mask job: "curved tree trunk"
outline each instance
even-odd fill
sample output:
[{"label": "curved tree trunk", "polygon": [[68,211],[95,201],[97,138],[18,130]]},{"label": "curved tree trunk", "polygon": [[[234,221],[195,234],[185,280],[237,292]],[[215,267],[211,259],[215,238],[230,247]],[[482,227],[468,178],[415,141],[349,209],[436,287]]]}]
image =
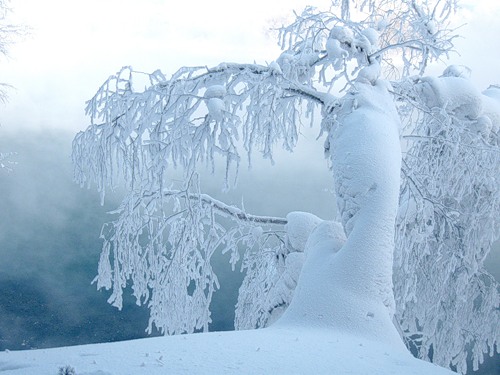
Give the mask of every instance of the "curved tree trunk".
[{"label": "curved tree trunk", "polygon": [[356,93],[348,94],[330,133],[330,144],[338,206],[347,240],[337,252],[331,238],[325,236],[323,241],[316,239],[308,242],[315,245],[306,246],[306,260],[291,305],[278,324],[303,324],[332,328],[387,342],[403,348],[403,343],[392,321],[394,302],[392,287],[392,264],[394,244],[394,227],[398,204],[400,181],[400,166],[401,154],[398,128],[399,119],[385,82],[379,82],[374,86],[359,83]]}]

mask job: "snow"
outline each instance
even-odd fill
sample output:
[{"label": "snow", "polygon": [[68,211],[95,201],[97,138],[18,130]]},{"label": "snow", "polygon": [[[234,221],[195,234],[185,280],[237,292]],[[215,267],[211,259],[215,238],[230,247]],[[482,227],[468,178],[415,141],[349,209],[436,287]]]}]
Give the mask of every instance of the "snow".
[{"label": "snow", "polygon": [[346,51],[342,48],[340,43],[339,40],[333,38],[329,38],[326,43],[326,50],[329,57],[329,58],[333,60],[346,58],[348,55],[347,51]]},{"label": "snow", "polygon": [[345,243],[346,239],[343,227],[339,222],[331,221],[323,221],[316,227],[309,237],[306,244],[306,248],[308,252],[315,248],[319,246],[323,246],[326,241],[330,247],[332,252],[338,252]]},{"label": "snow", "polygon": [[[421,82],[423,96],[426,100],[426,103],[429,108],[437,107],[442,108],[446,107],[447,110],[454,113],[460,119],[477,119],[482,112],[482,96],[480,92],[471,81],[465,78],[454,76],[443,76],[439,78],[433,77],[426,77],[422,78]],[[449,70],[446,74],[452,74]]]},{"label": "snow", "polygon": [[425,25],[429,34],[434,35],[438,32],[438,26],[437,26],[435,21],[433,20],[429,20]]},{"label": "snow", "polygon": [[444,70],[442,77],[424,77],[417,86],[426,100],[426,105],[430,108],[445,108],[461,120],[465,120],[469,121],[469,128],[482,134],[487,138],[491,132],[496,133],[500,130],[500,113],[498,109],[498,104],[500,100],[500,89],[495,86],[491,86],[486,90],[481,93],[469,79],[470,71],[467,67],[453,65]]},{"label": "snow", "polygon": [[333,39],[339,40],[341,43],[352,44],[354,40],[354,35],[350,29],[346,27],[336,26],[330,30],[330,32],[329,37]]},{"label": "snow", "polygon": [[224,85],[215,85],[215,84],[208,87],[207,88],[204,94],[204,97],[208,99],[213,98],[217,98],[222,99],[226,94],[226,89]]},{"label": "snow", "polygon": [[450,371],[413,358],[407,351],[399,351],[375,341],[371,341],[354,336],[344,335],[331,330],[321,330],[305,327],[272,327],[260,330],[208,333],[152,338],[122,342],[25,351],[0,352],[0,373],[7,375],[56,375],[60,367],[69,366],[73,367],[78,375],[113,375],[200,374],[340,374],[387,375],[391,374],[420,375],[437,375],[454,374]]},{"label": "snow", "polygon": [[443,72],[442,77],[453,77],[470,78],[471,76],[471,69],[466,66],[460,65],[449,65]]},{"label": "snow", "polygon": [[381,71],[381,68],[379,63],[375,61],[375,62],[362,68],[358,74],[356,81],[370,84],[375,83],[379,76]]},{"label": "snow", "polygon": [[272,61],[269,65],[269,68],[272,73],[273,74],[278,75],[282,75],[283,73],[280,66],[276,61]]},{"label": "snow", "polygon": [[210,114],[215,120],[219,121],[222,119],[224,110],[225,110],[225,104],[223,100],[219,98],[215,97],[211,97],[213,98],[208,99],[207,106]]},{"label": "snow", "polygon": [[371,44],[371,45],[375,47],[378,46],[379,36],[379,34],[375,29],[371,28],[366,28],[361,32],[368,40]]},{"label": "snow", "polygon": [[287,246],[295,251],[302,252],[304,251],[308,237],[317,225],[321,223],[322,220],[309,212],[290,212],[286,217],[287,221],[285,228],[287,235]]},{"label": "snow", "polygon": [[297,326],[303,324],[324,329],[331,329],[385,343],[399,350],[405,350],[399,334],[392,323],[392,312],[394,308],[392,289],[392,271],[394,243],[394,225],[398,204],[400,183],[399,178],[401,155],[399,137],[399,119],[390,95],[388,82],[377,81],[375,85],[358,83],[355,91],[345,97],[342,109],[330,131],[331,156],[338,207],[347,238],[343,246],[337,251],[339,245],[342,241],[333,229],[331,236],[325,235],[321,241],[311,239],[311,247],[305,249],[306,257],[291,304],[277,324]]},{"label": "snow", "polygon": [[[287,240],[297,255],[289,255],[288,267],[291,271],[282,282],[294,284],[298,269],[303,265],[290,306],[278,320],[268,328],[257,330],[196,334],[146,339],[123,342],[38,350],[0,353],[0,372],[10,375],[54,375],[62,366],[73,366],[78,375],[230,374],[357,374],[362,375],[414,374],[437,375],[454,373],[448,370],[414,358],[407,350],[392,322],[393,297],[392,292],[392,273],[394,241],[394,224],[398,208],[400,160],[399,121],[387,81],[356,82],[356,90],[346,95],[329,132],[330,149],[338,204],[343,226],[338,223],[322,221],[313,215],[297,212],[287,215]],[[439,89],[453,99],[455,105],[475,104],[475,96],[462,96],[463,78],[443,77],[440,82],[428,82],[425,90]],[[224,110],[223,101],[215,95],[207,100],[211,116]],[[251,235],[260,236],[262,229],[256,229]]]},{"label": "snow", "polygon": [[496,86],[490,86],[487,90],[483,91],[483,107],[484,111],[483,115],[487,117],[491,122],[491,131],[497,134],[500,130],[500,87]]}]

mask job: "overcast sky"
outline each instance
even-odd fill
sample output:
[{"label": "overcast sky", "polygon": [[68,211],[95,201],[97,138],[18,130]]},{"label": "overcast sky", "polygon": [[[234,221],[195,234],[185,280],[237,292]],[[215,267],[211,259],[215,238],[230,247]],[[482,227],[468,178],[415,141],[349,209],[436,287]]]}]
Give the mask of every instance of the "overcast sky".
[{"label": "overcast sky", "polygon": [[[10,58],[0,60],[1,80],[16,86],[16,90],[10,92],[10,102],[0,112],[1,131],[25,128],[63,128],[72,131],[82,130],[86,124],[83,109],[85,101],[89,99],[104,80],[124,65],[132,65],[135,69],[150,72],[160,68],[168,75],[181,65],[212,65],[222,61],[256,61],[262,63],[275,59],[280,54],[274,38],[266,30],[292,17],[292,9],[300,10],[312,0],[255,0],[249,1],[217,0],[207,1],[201,0],[179,1],[155,0],[93,0],[79,1],[57,0],[11,0],[12,21],[30,26],[33,32],[28,39],[13,46],[10,51]],[[460,31],[465,38],[456,43],[461,56],[452,56],[452,63],[469,65],[473,70],[473,77],[481,88],[500,81],[500,54],[497,37],[500,33],[500,2],[496,0],[466,0],[459,21],[469,23]],[[314,0],[314,5],[325,8],[329,0]]]},{"label": "overcast sky", "polygon": [[279,51],[273,38],[269,38],[266,31],[273,22],[291,14],[291,8],[302,8],[305,0],[284,0],[241,2],[225,0],[219,1],[101,0],[72,1],[64,0],[12,0],[15,21],[32,27],[32,36],[11,48],[10,59],[1,62],[2,75],[1,79],[14,85],[18,89],[10,94],[11,99],[0,118],[5,126],[54,127],[80,130],[84,125],[83,106],[105,79],[125,65],[132,65],[135,69],[150,72],[159,68],[169,74],[182,65],[216,64],[222,60],[243,61],[274,59]]}]

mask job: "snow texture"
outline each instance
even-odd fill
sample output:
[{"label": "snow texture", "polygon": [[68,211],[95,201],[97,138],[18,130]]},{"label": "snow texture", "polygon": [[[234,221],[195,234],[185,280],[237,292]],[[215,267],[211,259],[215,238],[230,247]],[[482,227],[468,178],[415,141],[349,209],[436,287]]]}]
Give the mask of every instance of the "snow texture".
[{"label": "snow texture", "polygon": [[270,262],[251,271],[247,276],[240,291],[236,314],[237,318],[235,325],[237,329],[248,329],[268,327],[277,321],[283,314],[291,303],[303,266],[306,256],[311,250],[319,246],[329,245],[335,253],[340,249],[346,241],[342,225],[334,221],[324,221],[312,214],[304,212],[292,212],[287,215],[286,234],[285,239],[287,252],[278,256],[272,255],[274,262]]},{"label": "snow texture", "polygon": [[287,235],[287,246],[297,252],[303,252],[310,234],[322,220],[310,213],[302,212],[291,212],[286,216],[287,222],[285,228]]},{"label": "snow texture", "polygon": [[377,342],[328,330],[320,330],[309,327],[295,327],[293,328],[269,328],[251,331],[217,332],[144,339],[131,341],[59,348],[24,351],[0,352],[0,372],[4,375],[55,375],[60,367],[69,366],[73,367],[78,375],[124,375],[205,374],[303,374],[402,375],[453,375],[451,371],[414,358],[405,350],[401,351]]},{"label": "snow texture", "polygon": [[430,108],[438,107],[443,108],[453,113],[462,120],[470,120],[478,118],[482,111],[482,96],[480,91],[474,86],[472,82],[461,77],[451,76],[444,76],[440,78],[430,77],[423,77],[420,86],[422,93],[421,97],[425,99],[425,104]]},{"label": "snow texture", "polygon": [[394,304],[392,290],[392,259],[394,247],[394,224],[397,211],[400,184],[399,177],[401,155],[398,130],[399,120],[386,83],[379,80],[376,85],[359,84],[356,91],[348,94],[339,116],[340,120],[332,125],[330,132],[330,142],[333,146],[331,155],[336,186],[337,201],[347,237],[344,245],[338,250],[343,241],[336,226],[327,231],[323,225],[313,232],[306,248],[306,259],[291,304],[277,325],[281,326],[305,324],[322,329],[328,328],[382,342],[404,351],[404,345],[392,322]]}]

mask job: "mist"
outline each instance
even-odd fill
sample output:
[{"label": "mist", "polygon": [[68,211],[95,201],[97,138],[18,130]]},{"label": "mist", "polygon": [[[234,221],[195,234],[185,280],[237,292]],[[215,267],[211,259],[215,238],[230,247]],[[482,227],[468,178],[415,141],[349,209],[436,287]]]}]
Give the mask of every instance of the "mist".
[{"label": "mist", "polygon": [[69,155],[72,135],[61,133],[25,133],[4,135],[0,138],[1,150],[14,150],[18,153],[12,159],[16,162],[11,173],[2,173],[0,180],[0,286],[2,290],[0,297],[0,349],[25,349],[114,340],[143,336],[148,314],[144,308],[136,308],[129,300],[121,314],[106,303],[106,293],[97,292],[91,282],[96,272],[96,264],[100,250],[99,232],[102,224],[110,218],[105,212],[117,204],[111,199],[103,208],[96,203],[96,193],[79,188],[73,182]]},{"label": "mist", "polygon": [[[146,306],[138,307],[130,293],[125,293],[124,309],[120,311],[106,303],[111,292],[97,290],[91,283],[97,272],[97,265],[102,244],[99,237],[102,225],[113,218],[108,213],[120,204],[120,194],[107,194],[104,206],[100,206],[99,194],[94,190],[83,189],[72,181],[71,148],[73,133],[62,131],[5,132],[0,138],[0,151],[18,153],[11,158],[15,163],[11,172],[1,171],[0,182],[0,287],[3,292],[0,296],[0,349],[25,349],[131,339],[145,336],[149,313]],[[221,191],[223,184],[222,173],[204,176],[204,187],[207,192],[228,203],[240,206],[244,204],[248,211],[255,214],[284,216],[291,210],[309,210],[324,218],[331,218],[335,211],[331,189],[332,179],[324,161],[318,166],[312,166],[308,157],[300,153],[288,155],[276,154],[277,166],[273,167],[270,162],[257,163],[251,171],[243,170],[235,188],[225,195]],[[218,273],[221,289],[215,294],[212,305],[212,323],[209,330],[217,331],[234,329],[234,308],[243,275],[238,269],[234,272],[230,271],[228,255],[216,258],[214,267]]]}]

